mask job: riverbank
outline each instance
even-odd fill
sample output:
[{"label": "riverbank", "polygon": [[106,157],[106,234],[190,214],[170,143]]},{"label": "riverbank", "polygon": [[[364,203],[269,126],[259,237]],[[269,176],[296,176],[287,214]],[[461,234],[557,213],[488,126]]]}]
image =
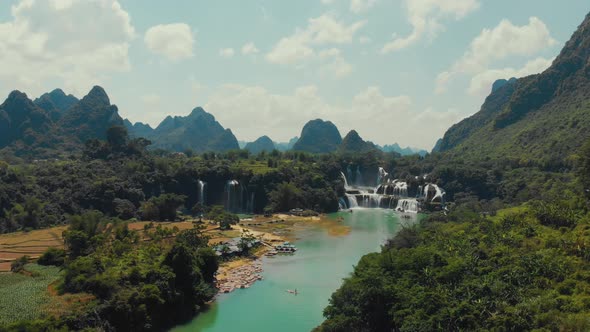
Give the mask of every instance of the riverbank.
[{"label": "riverbank", "polygon": [[[242,220],[239,225],[232,226],[231,232],[235,234],[241,234],[246,231],[256,238],[261,241],[261,245],[255,249],[250,257],[240,257],[221,263],[216,276],[216,285],[220,293],[229,293],[237,289],[248,288],[257,281],[262,280],[263,267],[260,259],[275,246],[286,241],[296,241],[300,239],[296,234],[302,234],[301,230],[315,226],[324,229],[331,236],[343,236],[350,233],[350,227],[342,225],[341,219],[330,218],[324,215],[309,217],[294,216],[285,214],[277,214],[269,217],[257,216]],[[205,234],[217,232],[215,229],[205,230]],[[211,239],[213,243],[219,243],[219,236],[215,239]]]},{"label": "riverbank", "polygon": [[[309,218],[286,227],[281,223],[272,223],[273,227],[279,224],[278,230],[290,229],[289,239],[298,249],[294,255],[279,255],[262,258],[263,275],[264,279],[248,289],[239,289],[230,294],[221,294],[207,310],[201,313],[191,322],[175,328],[174,332],[185,332],[197,331],[216,332],[235,331],[239,330],[264,332],[277,331],[290,332],[309,331],[323,322],[322,310],[328,305],[331,294],[340,287],[343,278],[347,277],[362,256],[368,253],[378,251],[387,240],[394,236],[404,223],[399,214],[391,210],[375,209],[359,209],[352,213],[342,212],[321,216],[321,220]],[[334,236],[342,231],[349,230],[345,236]],[[298,290],[296,297],[286,290]],[[290,220],[285,219],[285,224],[290,224]],[[242,224],[251,223],[243,220]],[[257,223],[257,217],[252,220]]]}]

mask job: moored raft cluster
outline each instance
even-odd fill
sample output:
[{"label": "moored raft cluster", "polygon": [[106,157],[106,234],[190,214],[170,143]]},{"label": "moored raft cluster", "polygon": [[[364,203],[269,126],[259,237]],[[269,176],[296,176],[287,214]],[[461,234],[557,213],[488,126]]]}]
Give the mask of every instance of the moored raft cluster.
[{"label": "moored raft cluster", "polygon": [[221,293],[229,293],[233,291],[238,288],[248,288],[257,281],[263,279],[260,273],[262,273],[262,266],[261,262],[257,261],[252,264],[239,267],[235,269],[229,270],[227,273],[227,278],[217,280],[216,285]]}]

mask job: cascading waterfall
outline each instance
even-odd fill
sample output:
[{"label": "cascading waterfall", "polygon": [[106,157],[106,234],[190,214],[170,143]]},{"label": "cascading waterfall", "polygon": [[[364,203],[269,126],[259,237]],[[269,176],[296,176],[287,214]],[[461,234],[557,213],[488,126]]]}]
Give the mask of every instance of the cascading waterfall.
[{"label": "cascading waterfall", "polygon": [[342,210],[347,209],[347,204],[344,198],[342,197],[340,197],[338,203],[339,201],[339,209]]},{"label": "cascading waterfall", "polygon": [[384,182],[387,178],[389,174],[381,167],[379,167],[378,170],[377,181],[377,185],[378,185]]},{"label": "cascading waterfall", "polygon": [[443,189],[438,186],[438,185],[430,183],[430,184],[425,185],[422,191],[422,196],[426,201],[433,202],[438,202],[442,204],[444,204],[444,197],[445,193]]},{"label": "cascading waterfall", "polygon": [[226,207],[225,205],[226,210],[234,212],[241,212],[242,208],[243,192],[243,188],[237,180],[228,180],[225,187],[226,199]]},{"label": "cascading waterfall", "polygon": [[360,170],[360,166],[357,166],[356,170],[355,179],[355,184],[358,186],[362,186],[364,184],[361,171]]},{"label": "cascading waterfall", "polygon": [[376,190],[378,194],[398,196],[404,198],[408,198],[408,184],[405,182],[397,180],[392,181],[388,180],[387,182],[378,186]]},{"label": "cascading waterfall", "polygon": [[353,180],[353,176],[351,167],[352,166],[348,165],[346,171],[346,175],[345,179],[349,179]]},{"label": "cascading waterfall", "polygon": [[418,201],[415,199],[399,199],[396,207],[396,211],[403,212],[419,213],[418,212]]},{"label": "cascading waterfall", "polygon": [[348,208],[358,208],[359,206],[356,196],[357,195],[351,194],[346,194],[346,195],[348,202]]},{"label": "cascading waterfall", "polygon": [[255,195],[255,191],[251,192],[249,200],[247,209],[249,213],[254,213],[254,209]]},{"label": "cascading waterfall", "polygon": [[348,190],[349,188],[348,182],[346,177],[344,173],[342,172],[340,172],[342,178],[344,182],[344,186],[345,190]]},{"label": "cascading waterfall", "polygon": [[402,197],[408,197],[408,186],[406,182],[394,182],[393,196],[394,195]]},{"label": "cascading waterfall", "polygon": [[206,182],[200,180],[198,181],[198,185],[199,195],[198,200],[201,205],[205,205],[205,198]]},{"label": "cascading waterfall", "polygon": [[[362,175],[359,167],[355,167],[347,166],[346,174],[341,171],[341,175],[345,188],[345,196],[338,200],[340,209],[367,208],[380,208],[393,209],[399,212],[414,213],[419,213],[422,202],[431,203],[439,203],[444,204],[444,190],[436,185],[431,183],[416,188],[416,196],[409,197],[410,188],[407,182],[395,179],[391,179],[389,173],[385,171],[381,166],[378,170],[377,175],[378,184],[375,189],[363,187]],[[349,185],[350,178],[355,185]],[[415,180],[421,180],[418,176]]]}]

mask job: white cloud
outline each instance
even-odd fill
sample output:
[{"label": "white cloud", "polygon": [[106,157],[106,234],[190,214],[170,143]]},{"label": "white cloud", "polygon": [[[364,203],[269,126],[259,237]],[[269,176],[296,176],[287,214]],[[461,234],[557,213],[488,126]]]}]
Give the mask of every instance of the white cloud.
[{"label": "white cloud", "polygon": [[176,61],[186,59],[193,56],[193,46],[195,42],[195,39],[189,26],[184,23],[172,23],[174,24],[157,25],[148,29],[145,34],[144,39],[146,45],[153,53],[164,56],[170,60]]},{"label": "white cloud", "polygon": [[233,48],[224,48],[219,50],[219,55],[222,57],[226,58],[230,58],[234,56],[235,52]]},{"label": "white cloud", "polygon": [[310,58],[316,55],[313,46],[331,44],[346,44],[351,43],[356,32],[366,24],[366,21],[359,21],[347,26],[343,23],[338,21],[327,13],[317,18],[311,18],[308,22],[308,26],[304,29],[299,28],[291,35],[280,40],[266,56],[266,58],[269,62],[279,64],[294,64]]},{"label": "white cloud", "polygon": [[324,65],[323,68],[324,72],[326,72],[331,76],[338,78],[342,78],[350,75],[353,71],[353,66],[340,57],[336,57],[332,62]]},{"label": "white cloud", "polygon": [[[481,77],[488,75],[493,72],[505,71],[518,73],[519,70],[510,69],[500,70],[490,70],[489,67],[496,61],[515,56],[529,57],[556,44],[544,22],[535,17],[531,17],[527,25],[517,26],[506,20],[502,20],[494,29],[484,29],[471,43],[468,49],[460,59],[449,69],[439,74],[437,78],[436,87],[436,93],[444,92],[448,83],[456,76],[462,74],[481,75],[477,82],[482,82]],[[538,64],[549,61],[544,59],[540,62],[536,61],[536,65],[528,65],[530,69],[539,68],[543,66]],[[473,83],[470,91],[480,90],[478,88],[473,88]],[[530,74],[530,70],[526,72]]]},{"label": "white cloud", "polygon": [[345,60],[342,55],[340,49],[334,48],[317,50],[316,48],[325,45],[333,45],[350,44],[354,39],[356,32],[366,24],[366,21],[360,21],[347,25],[338,21],[332,16],[326,14],[316,18],[309,19],[308,26],[304,29],[298,29],[290,36],[281,39],[266,56],[267,61],[277,64],[288,65],[297,65],[299,69],[311,64],[319,65],[322,74],[336,78],[341,78],[350,75],[353,70],[352,65]]},{"label": "white cloud", "polygon": [[493,29],[484,29],[479,36],[472,41],[468,50],[455,66],[456,69],[468,72],[477,71],[487,67],[489,63],[495,60],[502,59],[515,55],[522,56],[531,56],[544,49],[555,45],[556,41],[552,38],[546,25],[539,19],[535,17],[530,17],[528,25],[516,26],[507,20],[503,20]]},{"label": "white cloud", "polygon": [[324,58],[337,57],[341,55],[341,51],[339,49],[335,48],[333,48],[329,49],[321,50],[318,54],[318,55],[320,58]]},{"label": "white cloud", "polygon": [[253,42],[249,42],[244,45],[243,46],[241,50],[242,54],[245,55],[250,55],[259,53],[259,49],[257,48]]},{"label": "white cloud", "polygon": [[321,3],[325,5],[333,4],[336,1],[334,0],[321,0]]},{"label": "white cloud", "polygon": [[[128,55],[129,42],[136,36],[128,14],[116,0],[85,1],[79,0],[43,1],[21,0],[11,7],[11,19],[0,23],[0,86],[12,89],[21,89],[32,95],[40,94],[48,81],[55,85],[55,81],[69,91],[78,94],[87,92],[92,85],[99,83],[114,72],[128,71],[130,67]],[[0,93],[8,94],[8,90]]]},{"label": "white cloud", "polygon": [[522,68],[518,69],[513,68],[493,69],[489,69],[479,73],[472,77],[468,90],[470,94],[481,97],[484,97],[489,94],[492,84],[499,79],[508,79],[514,77],[518,78],[542,72],[550,66],[554,59],[548,59],[540,57],[526,63]]},{"label": "white cloud", "polygon": [[[237,85],[223,85],[210,97],[205,109],[213,114],[226,127],[230,127],[239,139],[252,140],[265,133],[275,140],[283,141],[300,134],[300,130],[307,121],[317,118],[333,121],[344,136],[350,129],[356,129],[363,138],[382,144],[390,144],[394,142],[425,148],[431,148],[437,138],[441,137],[445,130],[465,116],[455,111],[439,112],[429,109],[417,111],[409,96],[384,96],[379,87],[368,87],[352,97],[347,107],[330,104],[321,97],[316,86],[306,86],[298,88],[290,94],[274,94],[262,87]],[[257,126],[244,126],[243,124],[254,118],[257,119]],[[234,111],[240,108],[240,112]]]},{"label": "white cloud", "polygon": [[331,76],[337,78],[342,78],[352,74],[353,68],[351,64],[345,61],[341,54],[340,49],[334,48],[329,49],[321,50],[318,54],[318,58],[322,60],[323,62],[321,66],[321,69],[324,75]]},{"label": "white cloud", "polygon": [[364,12],[368,10],[374,6],[377,2],[379,0],[351,0],[350,5],[350,11],[357,14]]},{"label": "white cloud", "polygon": [[371,42],[371,38],[367,36],[363,36],[359,37],[359,43],[363,44],[367,44]]},{"label": "white cloud", "polygon": [[275,46],[272,51],[267,54],[266,58],[269,62],[279,64],[293,64],[309,58],[314,55],[314,50],[308,45],[308,41],[300,33],[293,36],[282,38]]},{"label": "white cloud", "polygon": [[418,41],[426,35],[433,37],[444,27],[439,21],[451,19],[460,20],[468,14],[479,8],[479,0],[404,0],[404,4],[409,22],[412,26],[412,31],[407,37],[398,37],[394,35],[393,40],[385,44],[381,50],[383,54],[394,52],[408,47]]}]

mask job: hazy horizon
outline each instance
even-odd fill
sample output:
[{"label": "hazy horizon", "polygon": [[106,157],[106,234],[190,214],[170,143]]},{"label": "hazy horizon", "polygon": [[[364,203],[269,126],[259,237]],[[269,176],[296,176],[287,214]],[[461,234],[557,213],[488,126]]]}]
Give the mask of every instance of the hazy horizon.
[{"label": "hazy horizon", "polygon": [[188,115],[193,108],[201,106],[241,140],[250,142],[265,134],[275,141],[285,142],[298,135],[306,122],[316,118],[332,121],[344,135],[355,128],[364,139],[382,145],[395,143],[429,150],[449,126],[478,111],[496,79],[523,76],[540,72],[548,67],[590,8],[584,1],[575,0],[557,8],[553,1],[521,1],[517,4],[507,1],[457,0],[453,1],[313,0],[291,3],[267,1],[217,2],[174,1],[174,6],[156,1],[122,0],[75,1],[71,0],[34,1],[11,0],[0,3],[0,59],[4,65],[0,70],[0,94],[5,98],[11,90],[22,90],[32,99],[57,87],[81,99],[94,84],[104,87],[122,117],[156,126],[168,115]]}]

